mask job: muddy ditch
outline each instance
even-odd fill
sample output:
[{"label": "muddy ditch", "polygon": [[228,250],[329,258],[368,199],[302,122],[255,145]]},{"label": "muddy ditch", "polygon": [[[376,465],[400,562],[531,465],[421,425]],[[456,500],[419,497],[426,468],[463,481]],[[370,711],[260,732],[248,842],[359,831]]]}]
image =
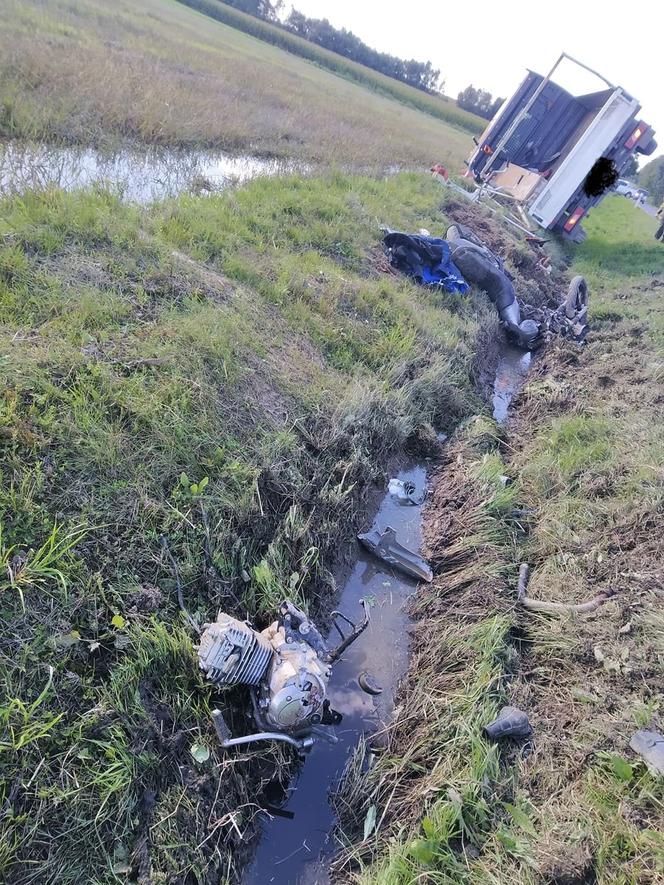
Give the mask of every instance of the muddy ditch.
[{"label": "muddy ditch", "polygon": [[[342,713],[344,722],[333,730],[339,739],[334,746],[321,740],[316,743],[286,788],[266,789],[262,836],[255,854],[242,879],[245,885],[311,885],[329,882],[328,865],[339,846],[334,832],[339,820],[331,797],[338,791],[342,776],[361,741],[382,732],[390,724],[399,685],[409,667],[412,624],[407,606],[418,588],[417,582],[395,571],[367,552],[360,549],[335,607],[354,621],[359,618],[361,597],[370,600],[372,617],[370,626],[333,668],[328,688],[328,696],[333,708]],[[510,401],[518,392],[525,381],[529,354],[505,344],[500,348],[497,372],[494,383],[494,416],[499,423],[505,419]],[[401,543],[413,551],[421,550],[423,507],[400,504],[388,490],[381,502],[372,523],[374,528],[394,527]],[[395,476],[400,480],[413,482],[417,496],[425,494],[430,463],[410,461]],[[363,692],[358,682],[358,674],[367,672],[383,691],[374,697]],[[329,633],[330,644],[334,644],[335,634]]]},{"label": "muddy ditch", "polygon": [[[363,735],[380,730],[392,713],[396,688],[408,665],[409,655],[408,617],[403,606],[417,586],[415,581],[401,575],[367,552],[360,551],[336,606],[339,612],[357,621],[361,611],[359,600],[364,597],[371,603],[371,622],[369,628],[347,651],[333,668],[328,688],[328,696],[333,708],[343,715],[343,722],[333,730],[339,741],[333,745],[321,740],[315,744],[276,808],[267,811],[261,841],[253,861],[242,880],[246,883],[309,883],[326,881],[324,856],[333,850],[332,834],[336,816],[329,800],[329,790],[334,788],[349,758]],[[372,525],[382,528],[392,525],[403,545],[418,551],[422,540],[422,507],[400,504],[388,491],[379,507]],[[426,486],[426,464],[410,463],[397,473],[398,480],[414,482],[418,495],[424,493]],[[365,692],[358,685],[358,674],[367,671],[383,692],[375,697]],[[328,637],[331,645],[338,641],[332,631]]]}]

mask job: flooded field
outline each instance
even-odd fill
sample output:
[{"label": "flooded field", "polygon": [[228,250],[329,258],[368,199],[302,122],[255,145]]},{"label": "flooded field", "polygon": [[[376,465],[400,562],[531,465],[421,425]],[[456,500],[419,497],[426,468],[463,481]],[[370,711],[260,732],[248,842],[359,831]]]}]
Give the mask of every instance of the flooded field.
[{"label": "flooded field", "polygon": [[306,171],[306,166],[287,160],[266,159],[249,155],[233,156],[219,152],[207,151],[149,150],[137,151],[128,149],[108,154],[92,148],[62,147],[21,142],[0,142],[0,196],[21,193],[27,190],[54,187],[69,189],[99,185],[115,188],[128,202],[146,203],[188,192],[197,193],[214,191],[261,176],[269,176]]}]

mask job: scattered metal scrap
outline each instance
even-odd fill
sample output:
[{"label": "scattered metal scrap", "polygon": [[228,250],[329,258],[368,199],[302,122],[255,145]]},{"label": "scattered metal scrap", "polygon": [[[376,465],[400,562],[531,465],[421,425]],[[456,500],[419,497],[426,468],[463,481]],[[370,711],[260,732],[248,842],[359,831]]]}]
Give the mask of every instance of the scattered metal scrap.
[{"label": "scattered metal scrap", "polygon": [[643,758],[650,772],[654,776],[664,776],[664,735],[650,730],[639,730],[632,736],[629,746]]},{"label": "scattered metal scrap", "polygon": [[396,478],[391,478],[388,485],[388,490],[390,494],[399,504],[406,505],[420,506],[424,501],[426,497],[426,490],[418,498],[416,495],[416,488],[415,483],[409,480],[403,481]]},{"label": "scattered metal scrap", "polygon": [[605,590],[589,601],[577,604],[543,601],[535,600],[525,595],[530,576],[530,570],[528,564],[524,563],[520,566],[517,590],[517,600],[528,611],[558,614],[565,614],[586,613],[594,611],[607,600],[613,596],[614,591],[610,589]]},{"label": "scattered metal scrap", "polygon": [[429,565],[422,557],[403,546],[397,539],[395,530],[389,526],[382,530],[374,529],[366,533],[358,535],[358,539],[362,545],[377,557],[395,568],[410,576],[422,581],[431,582],[433,578],[433,573]]},{"label": "scattered metal scrap", "polygon": [[367,693],[374,696],[382,694],[383,688],[379,686],[368,672],[362,671],[358,676],[358,682],[361,688]]}]

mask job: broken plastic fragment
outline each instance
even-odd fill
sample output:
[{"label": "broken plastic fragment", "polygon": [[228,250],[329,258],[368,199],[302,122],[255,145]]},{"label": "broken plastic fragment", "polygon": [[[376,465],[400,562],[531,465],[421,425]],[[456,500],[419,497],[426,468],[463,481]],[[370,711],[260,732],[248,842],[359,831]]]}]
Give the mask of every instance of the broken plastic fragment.
[{"label": "broken plastic fragment", "polygon": [[427,562],[419,555],[409,550],[398,542],[395,530],[388,526],[382,532],[378,529],[374,529],[367,533],[358,535],[358,540],[373,554],[390,565],[415,578],[428,582],[433,581],[433,573]]},{"label": "broken plastic fragment", "polygon": [[523,737],[528,736],[533,732],[527,716],[524,712],[515,707],[510,706],[506,706],[501,709],[497,718],[492,722],[484,726],[484,733],[491,739],[496,740],[507,737]]},{"label": "broken plastic fragment", "polygon": [[639,730],[632,737],[629,745],[634,751],[640,755],[645,762],[651,774],[655,776],[664,776],[664,735],[650,730]]}]

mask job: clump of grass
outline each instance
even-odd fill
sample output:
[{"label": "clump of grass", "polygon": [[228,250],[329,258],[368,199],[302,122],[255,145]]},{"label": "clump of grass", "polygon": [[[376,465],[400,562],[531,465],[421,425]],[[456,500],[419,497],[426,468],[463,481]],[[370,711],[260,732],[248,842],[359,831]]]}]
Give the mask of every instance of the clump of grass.
[{"label": "clump of grass", "polygon": [[6,574],[0,580],[0,592],[16,592],[25,610],[25,592],[47,592],[54,585],[65,595],[67,588],[63,563],[72,549],[81,541],[86,532],[74,529],[64,533],[60,526],[54,525],[50,533],[38,549],[23,550],[17,543],[7,546],[3,543],[2,525],[0,522],[0,570]]}]

